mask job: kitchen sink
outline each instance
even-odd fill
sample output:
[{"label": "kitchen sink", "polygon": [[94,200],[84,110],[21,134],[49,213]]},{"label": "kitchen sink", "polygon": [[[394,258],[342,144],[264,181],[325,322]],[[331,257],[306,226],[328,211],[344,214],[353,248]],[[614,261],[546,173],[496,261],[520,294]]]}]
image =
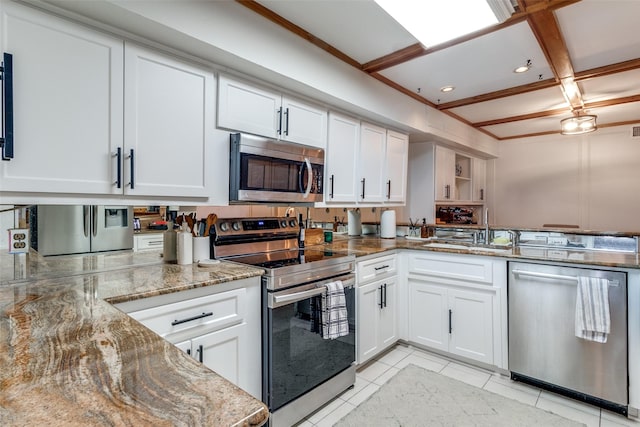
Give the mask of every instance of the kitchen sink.
[{"label": "kitchen sink", "polygon": [[424,247],[431,248],[449,249],[458,250],[463,250],[475,252],[505,253],[510,251],[510,249],[506,248],[479,246],[457,244],[451,243],[436,242],[432,242],[423,245]]}]

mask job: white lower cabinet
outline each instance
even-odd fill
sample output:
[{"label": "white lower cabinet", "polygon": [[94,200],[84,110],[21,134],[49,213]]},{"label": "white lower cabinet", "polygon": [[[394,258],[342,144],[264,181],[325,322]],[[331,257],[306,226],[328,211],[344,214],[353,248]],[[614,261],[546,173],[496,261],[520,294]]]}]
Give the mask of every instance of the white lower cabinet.
[{"label": "white lower cabinet", "polygon": [[503,368],[507,368],[506,289],[506,265],[504,260],[472,255],[461,255],[424,252],[413,252],[408,255],[407,293],[408,297],[408,338],[410,342],[445,353]]},{"label": "white lower cabinet", "polygon": [[[398,332],[397,309],[397,277],[394,272],[385,274],[379,279],[361,281],[358,277],[357,306],[357,332],[356,336],[357,344],[357,363],[362,364],[392,345],[399,339]],[[391,256],[384,256],[372,262],[371,260],[358,262],[357,270],[360,275],[363,270],[363,266],[372,268],[389,266],[390,260],[395,267],[396,254]]]},{"label": "white lower cabinet", "polygon": [[261,327],[260,278],[256,277],[216,285],[126,302],[115,305],[120,309],[156,333],[228,380],[237,385],[255,397],[261,400]]},{"label": "white lower cabinet", "polygon": [[489,364],[493,364],[493,299],[496,292],[491,288],[487,291],[480,291],[444,286],[428,279],[421,279],[409,278],[410,324],[410,340],[418,344]]},{"label": "white lower cabinet", "polygon": [[191,340],[184,341],[174,344],[179,348],[236,385],[249,384],[251,379],[245,377],[251,373],[246,368],[250,363],[250,351],[246,350],[248,345],[247,338],[247,323],[243,323],[198,337]]}]

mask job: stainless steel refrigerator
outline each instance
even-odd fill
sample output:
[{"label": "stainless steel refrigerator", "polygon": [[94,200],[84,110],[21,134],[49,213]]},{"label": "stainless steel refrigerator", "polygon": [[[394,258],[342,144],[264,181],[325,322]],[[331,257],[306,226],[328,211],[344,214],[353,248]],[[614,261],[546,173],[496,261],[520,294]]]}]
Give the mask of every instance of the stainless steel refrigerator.
[{"label": "stainless steel refrigerator", "polygon": [[82,205],[73,206],[53,205],[38,205],[32,220],[32,237],[33,247],[43,256],[94,252],[129,249],[133,249],[133,208],[124,206]]}]

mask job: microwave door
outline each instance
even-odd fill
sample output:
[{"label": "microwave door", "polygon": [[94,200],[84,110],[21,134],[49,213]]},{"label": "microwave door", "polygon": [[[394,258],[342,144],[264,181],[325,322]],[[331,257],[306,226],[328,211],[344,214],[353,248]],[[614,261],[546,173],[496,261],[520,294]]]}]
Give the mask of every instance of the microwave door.
[{"label": "microwave door", "polygon": [[108,206],[94,205],[90,207],[92,212],[91,231],[91,251],[93,252],[126,249],[133,249],[133,211],[132,207],[122,206]]}]

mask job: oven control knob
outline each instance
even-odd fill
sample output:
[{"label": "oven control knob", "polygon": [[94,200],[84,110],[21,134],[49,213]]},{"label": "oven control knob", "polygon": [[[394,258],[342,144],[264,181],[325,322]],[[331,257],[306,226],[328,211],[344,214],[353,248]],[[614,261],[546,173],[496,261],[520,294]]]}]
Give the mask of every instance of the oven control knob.
[{"label": "oven control knob", "polygon": [[234,222],[233,221],[232,227],[234,231],[239,231],[241,228],[241,223],[238,221]]},{"label": "oven control knob", "polygon": [[227,232],[229,229],[229,223],[227,222],[222,222],[220,225],[220,230],[224,232]]},{"label": "oven control knob", "polygon": [[296,225],[296,221],[297,220],[293,219],[289,221],[289,226],[292,227],[296,227],[297,223]]},{"label": "oven control knob", "polygon": [[280,225],[281,228],[286,228],[287,226],[287,221],[285,220],[281,220]]}]

